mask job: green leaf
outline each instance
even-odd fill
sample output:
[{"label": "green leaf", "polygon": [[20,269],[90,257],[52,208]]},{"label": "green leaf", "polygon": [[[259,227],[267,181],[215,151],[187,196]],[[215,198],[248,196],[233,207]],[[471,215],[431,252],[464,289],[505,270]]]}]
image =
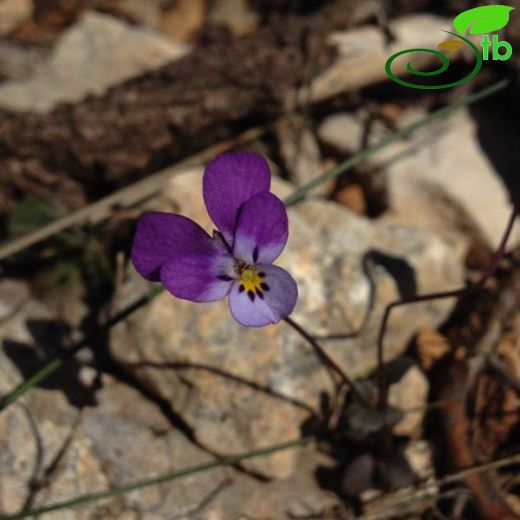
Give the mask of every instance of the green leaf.
[{"label": "green leaf", "polygon": [[11,236],[19,236],[30,232],[58,218],[59,214],[57,210],[47,202],[41,201],[34,199],[26,199],[16,205],[10,217],[9,228]]},{"label": "green leaf", "polygon": [[454,19],[453,24],[455,30],[462,34],[466,34],[469,30],[469,34],[482,34],[496,31],[506,26],[509,20],[509,14],[513,7],[505,5],[487,5],[467,10],[461,13]]},{"label": "green leaf", "polygon": [[46,292],[51,290],[56,287],[68,287],[80,284],[80,266],[77,259],[70,259],[59,262],[42,271],[37,273],[36,277],[38,288]]}]

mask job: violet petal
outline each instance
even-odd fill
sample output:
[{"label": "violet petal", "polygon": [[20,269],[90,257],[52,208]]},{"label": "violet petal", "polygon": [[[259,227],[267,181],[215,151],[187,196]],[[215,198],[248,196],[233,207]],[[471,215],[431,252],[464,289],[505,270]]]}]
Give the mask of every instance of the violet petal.
[{"label": "violet petal", "polygon": [[175,254],[166,261],[161,270],[161,280],[165,288],[176,297],[196,302],[208,302],[220,300],[228,294],[233,283],[233,259],[215,240],[211,239],[216,247],[205,252],[193,253],[181,253]]},{"label": "violet petal", "polygon": [[261,192],[269,191],[271,178],[269,167],[264,158],[259,155],[248,152],[233,152],[218,156],[208,164],[205,170],[203,181],[203,196],[208,213],[214,223],[222,233],[231,247],[236,224],[238,211],[242,204],[254,195]]},{"label": "violet petal", "polygon": [[260,289],[261,295],[256,294],[252,296],[246,291],[240,291],[240,283],[235,281],[230,293],[229,304],[232,315],[241,325],[252,327],[260,327],[270,324],[275,324],[292,313],[298,296],[298,291],[296,283],[289,273],[280,267],[268,264],[255,266],[266,275],[262,277],[264,286]]},{"label": "violet petal", "polygon": [[282,201],[271,193],[265,192],[254,196],[241,207],[235,235],[233,253],[235,257],[242,260],[251,265],[258,263],[270,263],[276,259],[285,247],[288,236],[288,221],[286,209]]},{"label": "violet petal", "polygon": [[201,253],[212,252],[215,247],[214,241],[201,227],[189,218],[175,214],[160,212],[147,212],[140,217],[132,245],[131,258],[136,270],[145,278],[154,281],[158,281],[160,277],[160,270],[165,261],[174,254],[185,253]]}]

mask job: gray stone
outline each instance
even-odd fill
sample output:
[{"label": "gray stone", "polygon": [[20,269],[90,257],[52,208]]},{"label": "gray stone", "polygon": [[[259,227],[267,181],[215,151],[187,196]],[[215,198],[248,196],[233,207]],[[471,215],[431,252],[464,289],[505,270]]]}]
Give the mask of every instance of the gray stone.
[{"label": "gray stone", "polygon": [[[21,509],[28,495],[28,484],[33,474],[33,469],[37,454],[37,444],[31,426],[30,421],[22,407],[10,408],[3,413],[0,423],[0,513],[14,513]],[[1,375],[3,376],[3,369]]]},{"label": "gray stone", "polygon": [[[30,494],[29,483],[43,477],[45,471],[58,456],[71,433],[78,418],[78,411],[69,404],[64,394],[58,391],[34,389],[0,415],[0,513],[14,513],[21,508]],[[13,358],[13,354],[20,360],[20,354],[16,355],[16,349],[31,348],[37,361],[39,356],[43,354],[34,344],[34,338],[29,323],[46,322],[57,317],[46,305],[32,297],[27,286],[23,283],[5,279],[0,282],[0,395],[5,395],[23,382],[23,378]],[[39,363],[34,362],[31,371],[35,371]]]},{"label": "gray stone", "polygon": [[[318,142],[315,133],[306,124],[303,118],[295,117],[282,119],[276,126],[276,132],[279,143],[280,153],[283,159],[291,180],[296,186],[301,186],[316,178],[323,173],[321,161],[321,154]],[[334,186],[334,181],[329,181],[318,186],[315,191],[315,194],[326,196],[331,192]]]},{"label": "gray stone", "polygon": [[47,60],[50,52],[47,48],[37,47],[28,47],[7,41],[0,41],[0,76],[2,80],[10,79],[15,80],[20,80],[28,78],[32,76],[43,61]]},{"label": "gray stone", "polygon": [[[16,344],[31,344],[33,340],[26,321],[30,318],[34,320],[47,320],[53,318],[52,314],[47,307],[33,298],[26,284],[13,280],[5,279],[0,282],[0,348],[5,349],[6,341]],[[0,394],[4,394],[23,381],[15,366],[6,356],[0,364]]]},{"label": "gray stone", "polygon": [[[427,14],[416,14],[397,18],[389,24],[395,39],[387,46],[383,30],[374,26],[365,26],[331,34],[328,39],[329,44],[337,50],[338,56],[332,65],[318,76],[311,84],[311,96],[314,101],[320,101],[343,92],[354,91],[388,78],[385,71],[385,63],[392,54],[402,50],[416,48],[434,48],[443,38],[443,31],[452,27],[451,20]],[[419,70],[434,62],[430,53],[415,53],[412,64]],[[404,56],[394,62],[393,72],[399,76],[404,76],[409,56]]]},{"label": "gray stone", "polygon": [[339,152],[349,154],[353,154],[360,150],[364,133],[364,124],[362,115],[344,112],[331,115],[325,119],[318,129],[318,134],[321,141]]},{"label": "gray stone", "polygon": [[[439,234],[451,242],[457,250],[464,251],[472,238],[487,242],[493,247],[497,246],[512,209],[506,188],[478,143],[476,125],[467,111],[462,111],[444,120],[436,122],[416,132],[411,136],[390,145],[368,160],[367,164],[384,172],[391,210],[383,218],[389,222],[412,224]],[[362,116],[350,114],[339,114],[325,120],[319,130],[319,136],[326,143],[345,153],[352,154],[360,150],[363,125]],[[425,116],[423,111],[409,109],[403,113],[398,125],[402,127]],[[388,135],[388,131],[380,125],[375,126],[369,137],[369,144],[374,143]],[[512,242],[520,240],[520,231],[516,230]]]},{"label": "gray stone", "polygon": [[7,81],[0,85],[0,107],[12,110],[25,110],[41,112],[50,111],[57,103],[78,101],[90,94],[102,94],[111,86],[144,72],[161,66],[170,61],[185,55],[188,50],[186,46],[174,44],[167,39],[146,29],[132,26],[109,16],[94,12],[86,12],[74,26],[64,32],[57,44],[49,60],[40,67],[31,78],[17,81],[13,80]]},{"label": "gray stone", "polygon": [[[219,497],[207,509],[207,520],[248,519],[246,518],[277,520],[316,516],[335,507],[339,507],[340,499],[333,493],[320,488],[315,475],[316,467],[332,466],[334,461],[325,455],[318,452],[314,446],[295,450],[296,465],[297,469],[287,478],[279,479],[263,484],[241,477],[237,479],[233,486]],[[335,516],[324,516],[324,518],[338,518]]]},{"label": "gray stone", "polygon": [[[212,460],[214,456],[194,444],[164,416],[156,405],[130,386],[104,375],[94,403],[80,409],[70,404],[60,388],[35,388],[0,414],[0,515],[19,512],[32,494],[31,507],[38,508],[81,495],[110,489]],[[333,462],[310,446],[304,449],[292,448],[299,470],[281,480],[263,483],[230,467],[213,469],[169,482],[143,488],[106,500],[91,502],[80,507],[53,512],[49,517],[58,520],[91,520],[96,517],[111,520],[157,519],[194,517],[212,519],[238,518],[246,514],[261,518],[285,518],[287,511],[297,514],[334,506],[338,500],[334,494],[320,489],[314,477],[314,469],[320,464]],[[0,395],[4,395],[22,381],[18,370],[5,353],[5,341],[13,341],[30,344],[33,339],[27,327],[27,319],[52,319],[56,317],[50,309],[33,298],[25,284],[3,279],[0,283],[0,343],[4,348],[0,349]],[[264,429],[269,430],[269,419],[291,420],[291,415],[281,416],[266,417]],[[219,390],[217,381],[214,386],[218,403]],[[269,439],[263,437],[260,442],[265,446]],[[31,483],[39,485],[31,492]]]},{"label": "gray stone", "polygon": [[[333,390],[327,372],[317,360],[309,345],[285,323],[258,329],[247,329],[234,322],[224,301],[211,304],[199,304],[178,300],[165,292],[112,331],[113,352],[121,362],[129,363],[151,380],[192,428],[201,442],[217,452],[230,454],[297,437],[301,422],[309,416],[307,407],[318,408],[320,392]],[[375,223],[353,214],[335,203],[311,200],[290,209],[290,242],[277,263],[289,270],[298,282],[300,295],[293,317],[313,334],[349,333],[352,338],[323,342],[324,347],[352,377],[367,375],[376,365],[376,337],[384,307],[399,296],[398,282],[402,291],[411,290],[415,284],[419,293],[459,287],[463,276],[460,261],[447,244],[432,234],[411,227]],[[394,359],[406,349],[407,343],[419,325],[436,326],[446,318],[453,305],[453,301],[436,301],[399,309],[393,314],[385,341],[385,359]],[[179,212],[193,218],[209,231],[212,227],[201,200],[201,171],[192,170],[175,176],[164,188],[164,198],[153,208]],[[287,477],[294,468],[294,453],[285,453],[248,462],[251,467],[270,476]],[[120,297],[120,306],[133,301],[150,287],[132,270]],[[273,190],[282,197],[293,190],[287,183],[275,181]],[[238,381],[236,376],[262,386],[279,397],[260,392]],[[365,256],[372,281],[368,279],[362,262]],[[303,404],[296,407],[281,396]],[[391,274],[395,268],[398,273],[398,281]]]},{"label": "gray stone", "polygon": [[[229,455],[299,437],[301,424],[318,405],[321,391],[332,392],[331,380],[306,343],[284,323],[261,329],[245,329],[232,320],[225,302],[199,305],[177,300],[165,292],[112,331],[111,349],[118,360],[163,396],[193,431],[199,445],[190,442],[142,393],[107,376],[102,376],[102,388],[95,393],[95,401],[80,408],[72,405],[61,387],[35,388],[0,415],[0,512],[16,513],[28,498],[30,481],[41,479],[52,466],[45,484],[32,496],[35,507],[114,487],[213,459],[210,452]],[[418,292],[455,287],[463,281],[460,262],[443,240],[428,232],[405,226],[371,221],[355,215],[335,203],[311,200],[290,209],[290,243],[278,262],[297,278],[301,294],[293,318],[315,334],[358,331],[355,337],[339,341],[323,341],[324,348],[354,377],[365,375],[375,367],[375,338],[384,306],[398,295],[397,282],[404,291],[402,274],[397,281],[391,273],[397,265],[405,272],[407,264],[415,270]],[[52,513],[57,520],[132,519],[137,517],[155,520],[197,513],[202,519],[236,518],[246,514],[259,518],[285,518],[288,512],[299,515],[315,513],[337,505],[337,496],[319,488],[313,474],[317,465],[333,465],[310,446],[243,462],[245,467],[277,479],[265,484],[231,468],[216,469],[73,509]],[[0,386],[2,396],[22,381],[19,370],[5,353],[6,340],[30,346],[33,342],[27,319],[53,320],[59,312],[33,297],[24,283],[4,280],[0,284]],[[420,305],[394,313],[386,340],[387,360],[400,356],[419,324],[434,327],[446,318],[454,302],[447,301]],[[202,203],[200,187],[202,171],[196,168],[177,175],[164,188],[162,201],[148,203],[153,209],[175,210],[198,220],[208,231],[212,228]],[[115,305],[122,308],[149,290],[150,285],[131,270]],[[376,248],[380,253],[371,257],[367,267],[375,286],[370,307],[371,285],[362,266],[363,255]],[[281,198],[292,192],[292,185],[274,179],[274,190]],[[383,253],[397,258],[386,263]]]}]

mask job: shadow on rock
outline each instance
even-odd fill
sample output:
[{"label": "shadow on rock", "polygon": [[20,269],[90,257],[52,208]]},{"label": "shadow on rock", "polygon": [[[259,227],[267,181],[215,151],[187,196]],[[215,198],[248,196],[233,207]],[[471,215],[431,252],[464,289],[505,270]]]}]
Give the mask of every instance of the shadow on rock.
[{"label": "shadow on rock", "polygon": [[[512,100],[505,94],[488,100],[470,108],[471,114],[478,126],[477,137],[481,147],[508,189],[511,199],[516,206],[520,208],[520,177],[518,173],[518,165],[520,161],[520,149],[518,145],[520,137],[520,126],[518,122],[520,115],[520,108],[516,108]],[[511,89],[510,97],[513,98],[513,89]]]},{"label": "shadow on rock", "polygon": [[[52,359],[63,355],[67,352],[67,348],[70,344],[71,329],[66,323],[60,320],[27,320],[27,327],[33,339],[33,345],[7,339],[3,341],[3,349],[5,354],[17,367],[25,381]],[[80,408],[87,406],[93,406],[97,404],[95,394],[97,387],[95,381],[90,385],[83,382],[80,377],[81,363],[74,359],[69,359],[60,369],[37,385],[42,388],[62,391],[71,405]]]}]

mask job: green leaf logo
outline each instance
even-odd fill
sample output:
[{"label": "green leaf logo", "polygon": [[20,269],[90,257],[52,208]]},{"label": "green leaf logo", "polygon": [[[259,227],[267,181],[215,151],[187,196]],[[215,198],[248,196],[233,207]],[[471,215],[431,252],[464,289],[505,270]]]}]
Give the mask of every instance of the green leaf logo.
[{"label": "green leaf logo", "polygon": [[513,7],[504,5],[487,5],[464,11],[454,19],[453,24],[455,30],[462,34],[480,34],[497,31],[507,25],[510,11],[514,9]]}]

